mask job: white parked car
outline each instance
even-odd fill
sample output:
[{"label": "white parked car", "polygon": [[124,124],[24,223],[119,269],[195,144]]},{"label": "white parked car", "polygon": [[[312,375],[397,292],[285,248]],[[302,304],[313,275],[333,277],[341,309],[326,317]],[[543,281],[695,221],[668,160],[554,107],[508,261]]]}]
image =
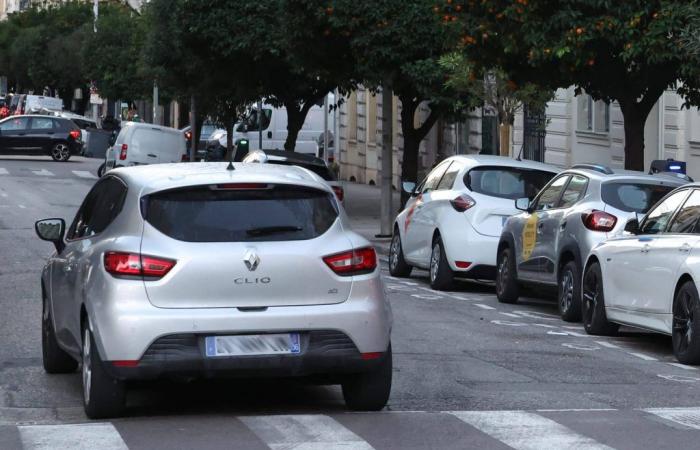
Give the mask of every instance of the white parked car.
[{"label": "white parked car", "polygon": [[409,276],[413,267],[429,269],[431,286],[435,289],[448,289],[455,277],[478,279],[494,279],[496,272],[496,258],[498,242],[506,219],[517,213],[514,200],[521,197],[534,198],[541,188],[560,171],[556,167],[533,161],[521,161],[507,157],[483,155],[460,155],[446,159],[431,171],[423,182],[415,189],[409,183],[403,188],[412,194],[405,208],[396,218],[390,250],[390,271],[393,276]]},{"label": "white parked car", "polygon": [[129,122],[124,122],[114,144],[107,151],[105,155],[105,172],[118,167],[164,163],[174,163],[186,160],[186,139],[183,133],[176,129],[147,123]]},{"label": "white parked car", "polygon": [[610,335],[615,333],[621,324],[640,328],[672,336],[673,351],[679,362],[687,364],[700,364],[700,299],[695,281],[700,279],[700,263],[698,259],[700,250],[700,184],[690,184],[674,190],[652,208],[642,220],[632,219],[626,225],[626,235],[604,242],[591,251],[584,270],[582,297],[583,323],[587,333],[597,335]]}]

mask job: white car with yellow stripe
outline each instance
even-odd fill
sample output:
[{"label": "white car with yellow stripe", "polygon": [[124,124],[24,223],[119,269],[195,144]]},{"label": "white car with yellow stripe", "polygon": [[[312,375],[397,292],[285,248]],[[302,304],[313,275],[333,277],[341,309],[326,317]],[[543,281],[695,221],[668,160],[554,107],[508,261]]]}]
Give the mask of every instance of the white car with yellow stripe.
[{"label": "white car with yellow stripe", "polygon": [[506,157],[483,155],[459,155],[448,158],[437,165],[417,187],[408,183],[404,187],[412,194],[405,208],[396,218],[390,250],[390,271],[393,276],[409,276],[413,267],[429,270],[431,286],[435,289],[448,289],[455,277],[474,279],[495,279],[497,247],[503,226],[509,216],[518,213],[513,200],[524,197],[532,198],[560,171],[556,167],[532,161],[522,161]]}]

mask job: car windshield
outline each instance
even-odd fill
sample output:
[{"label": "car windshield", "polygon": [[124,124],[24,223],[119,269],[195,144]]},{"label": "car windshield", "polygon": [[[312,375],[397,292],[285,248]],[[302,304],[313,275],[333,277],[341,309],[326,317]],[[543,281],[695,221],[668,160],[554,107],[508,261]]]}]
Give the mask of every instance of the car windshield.
[{"label": "car windshield", "polygon": [[674,188],[673,186],[661,185],[645,183],[623,182],[609,182],[602,185],[601,195],[604,202],[613,207],[627,212],[646,213],[649,209]]},{"label": "car windshield", "polygon": [[143,214],[146,221],[163,233],[177,240],[192,242],[234,242],[302,240],[315,238],[326,232],[338,217],[338,213],[329,193],[320,190],[298,186],[280,185],[262,185],[258,187],[235,188],[237,187],[198,186],[161,192],[146,196],[143,205]]},{"label": "car windshield", "polygon": [[510,199],[516,199],[526,197],[532,200],[537,194],[556,174],[553,172],[531,169],[507,167],[479,167],[469,171],[465,176],[464,183],[471,191],[488,196]]}]

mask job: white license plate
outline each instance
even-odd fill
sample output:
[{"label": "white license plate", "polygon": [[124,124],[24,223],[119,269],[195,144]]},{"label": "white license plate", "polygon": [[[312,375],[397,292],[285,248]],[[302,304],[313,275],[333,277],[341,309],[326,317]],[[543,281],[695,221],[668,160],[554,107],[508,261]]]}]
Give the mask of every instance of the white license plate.
[{"label": "white license plate", "polygon": [[285,333],[283,334],[245,335],[225,336],[209,336],[205,338],[206,356],[211,357],[244,356],[251,355],[300,354],[300,341],[298,333]]}]

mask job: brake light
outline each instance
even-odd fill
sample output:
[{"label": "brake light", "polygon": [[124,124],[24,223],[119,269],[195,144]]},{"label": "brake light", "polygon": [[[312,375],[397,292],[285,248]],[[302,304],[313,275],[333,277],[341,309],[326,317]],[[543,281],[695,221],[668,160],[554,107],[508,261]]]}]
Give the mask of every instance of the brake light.
[{"label": "brake light", "polygon": [[81,136],[81,132],[78,130],[72,130],[69,132],[69,136],[76,140]]},{"label": "brake light", "polygon": [[343,276],[348,276],[364,274],[373,272],[377,266],[376,253],[374,249],[369,247],[347,251],[327,256],[323,258],[328,267],[337,274]]},{"label": "brake light", "polygon": [[220,184],[216,185],[216,189],[221,190],[247,190],[264,189],[268,189],[268,184],[262,183],[228,183],[224,184]]},{"label": "brake light", "polygon": [[132,253],[118,252],[106,252],[104,258],[104,262],[105,270],[112,275],[121,276],[138,276],[152,278],[161,278],[167,274],[174,266],[176,262],[172,260]]},{"label": "brake light", "polygon": [[593,210],[592,212],[582,215],[583,222],[586,228],[594,231],[609,232],[613,230],[617,222],[617,217],[603,211]]},{"label": "brake light", "polygon": [[111,361],[111,362],[114,367],[127,368],[133,368],[138,366],[139,362],[139,360],[114,360],[116,361]]},{"label": "brake light", "polygon": [[451,204],[454,209],[459,212],[463,212],[471,208],[476,204],[475,200],[466,194],[463,194],[450,201]]},{"label": "brake light", "polygon": [[184,133],[187,140],[191,140],[192,136],[192,135],[191,131],[187,131]]},{"label": "brake light", "polygon": [[334,191],[336,196],[338,199],[338,200],[342,202],[344,198],[344,189],[340,186],[332,186],[333,191]]},{"label": "brake light", "polygon": [[127,156],[128,145],[125,143],[123,144],[122,144],[120,153],[119,158],[121,160],[125,160]]}]

